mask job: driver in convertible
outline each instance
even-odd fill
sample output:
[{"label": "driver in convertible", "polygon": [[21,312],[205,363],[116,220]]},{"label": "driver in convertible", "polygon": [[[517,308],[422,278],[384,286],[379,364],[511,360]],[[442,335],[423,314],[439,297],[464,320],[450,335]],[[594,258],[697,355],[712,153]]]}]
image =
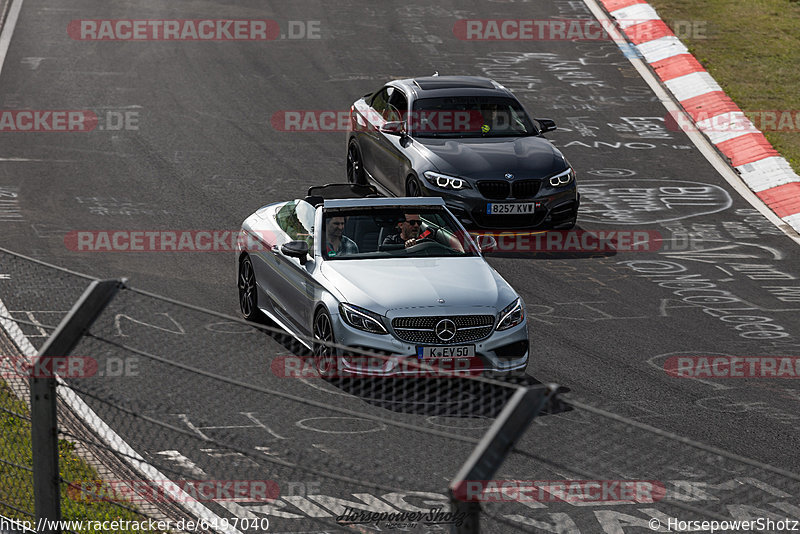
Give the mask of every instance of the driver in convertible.
[{"label": "driver in convertible", "polygon": [[405,214],[404,220],[400,221],[397,225],[398,229],[397,232],[385,238],[383,245],[404,245],[406,249],[415,245],[421,241],[432,236],[432,232],[428,229],[420,235],[421,221],[419,214]]}]

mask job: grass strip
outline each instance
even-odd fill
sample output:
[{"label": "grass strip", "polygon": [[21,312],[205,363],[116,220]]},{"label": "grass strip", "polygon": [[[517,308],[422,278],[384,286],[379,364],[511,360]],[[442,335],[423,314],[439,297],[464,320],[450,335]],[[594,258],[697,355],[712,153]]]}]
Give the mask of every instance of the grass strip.
[{"label": "grass strip", "polygon": [[[33,479],[31,470],[33,466],[30,422],[14,414],[30,417],[28,406],[17,398],[4,381],[0,378],[0,481],[0,514],[12,519],[34,523],[34,519],[18,510],[34,513]],[[63,520],[83,521],[87,527],[92,527],[88,522],[98,522],[119,520],[133,522],[147,521],[146,517],[106,501],[95,502],[91,499],[75,498],[75,490],[68,492],[66,484],[61,484],[61,507]],[[74,445],[63,438],[59,443],[59,468],[61,479],[76,482],[101,480],[97,471],[75,454]],[[119,532],[152,533],[156,531],[130,529],[117,531]],[[94,528],[86,528],[77,532],[94,533]],[[124,503],[128,508],[135,507],[130,503]]]},{"label": "grass strip", "polygon": [[[770,142],[789,162],[796,173],[800,174],[800,75],[800,0],[648,0],[664,20],[726,92],[765,135]],[[770,122],[771,115],[759,113],[764,111],[779,111],[774,126]]]}]

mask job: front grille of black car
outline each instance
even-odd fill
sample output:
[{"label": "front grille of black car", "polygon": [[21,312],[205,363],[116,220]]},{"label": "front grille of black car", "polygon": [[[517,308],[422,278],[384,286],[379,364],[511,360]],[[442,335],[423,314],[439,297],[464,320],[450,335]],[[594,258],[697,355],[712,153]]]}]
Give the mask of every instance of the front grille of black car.
[{"label": "front grille of black car", "polygon": [[485,198],[490,199],[499,200],[507,198],[510,191],[510,187],[508,181],[491,180],[477,181],[477,187],[479,191]]},{"label": "front grille of black car", "polygon": [[485,198],[495,200],[502,200],[511,196],[517,199],[525,199],[535,197],[539,190],[541,185],[541,180],[521,180],[512,182],[497,180],[485,180],[477,182],[477,187],[479,191]]},{"label": "front grille of black car", "polygon": [[[495,315],[458,315],[456,316],[434,316],[400,317],[392,319],[392,326],[397,337],[405,342],[419,344],[433,344],[437,345],[444,344],[452,345],[477,341],[490,335],[494,327]],[[456,324],[456,333],[453,339],[445,343],[437,337],[434,331],[435,326],[441,319],[450,319]]]},{"label": "front grille of black car", "polygon": [[539,180],[522,180],[520,181],[513,182],[512,187],[513,196],[518,199],[532,198],[538,193],[541,183]]}]

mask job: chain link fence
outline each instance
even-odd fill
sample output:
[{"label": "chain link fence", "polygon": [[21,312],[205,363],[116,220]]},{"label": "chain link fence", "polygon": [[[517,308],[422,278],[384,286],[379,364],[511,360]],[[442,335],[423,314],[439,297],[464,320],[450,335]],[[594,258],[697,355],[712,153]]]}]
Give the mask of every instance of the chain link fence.
[{"label": "chain link fence", "polygon": [[[0,413],[3,421],[0,457],[0,515],[23,521],[32,521],[35,516],[32,459],[30,402],[26,367],[29,352],[35,352],[34,345],[41,345],[54,329],[49,326],[58,323],[82,293],[91,278],[62,270],[53,269],[12,254],[0,253],[0,346],[0,370],[3,380],[0,384]],[[64,442],[59,454],[65,463],[78,458],[68,450],[68,444]]]},{"label": "chain link fence", "polygon": [[735,532],[733,521],[754,521],[750,527],[739,527],[744,532],[781,532],[791,528],[790,520],[799,518],[800,475],[729,453],[597,408],[597,401],[579,400],[570,395],[568,410],[557,415],[559,432],[551,432],[552,421],[539,417],[527,431],[527,437],[536,442],[536,448],[515,449],[506,459],[497,477],[499,487],[504,482],[512,482],[485,495],[482,522],[485,532],[627,532],[712,531],[712,522],[716,522],[716,532]]},{"label": "chain link fence", "polygon": [[[506,435],[504,444],[482,457],[500,470],[488,470],[490,480],[467,480],[455,485],[454,477],[482,445],[489,429],[506,416],[510,399],[521,389],[545,392],[549,388],[530,379],[507,380],[438,374],[411,378],[322,378],[306,365],[312,339],[302,343],[269,324],[254,324],[124,286],[86,331],[59,368],[58,391],[59,496],[61,518],[78,522],[63,531],[95,532],[89,521],[129,521],[116,531],[134,531],[129,522],[151,522],[135,531],[238,532],[314,532],[399,530],[409,532],[479,532],[461,513],[465,501],[479,510],[481,532],[621,532],[636,528],[666,531],[671,519],[722,520],[770,511],[774,520],[800,516],[796,500],[800,477],[604,412],[593,401],[554,396],[521,437]],[[5,362],[31,360],[93,279],[0,251],[0,345]],[[6,364],[0,405],[3,421],[0,467],[3,480],[0,515],[31,521],[35,518],[28,383],[21,366]]]}]

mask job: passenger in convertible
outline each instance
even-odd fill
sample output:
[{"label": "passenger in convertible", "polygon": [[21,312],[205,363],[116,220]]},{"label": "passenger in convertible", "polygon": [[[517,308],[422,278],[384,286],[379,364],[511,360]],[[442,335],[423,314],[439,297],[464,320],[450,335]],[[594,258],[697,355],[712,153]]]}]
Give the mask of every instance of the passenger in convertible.
[{"label": "passenger in convertible", "polygon": [[325,229],[327,241],[326,252],[328,257],[341,255],[358,254],[359,250],[357,244],[352,240],[343,234],[345,223],[345,218],[340,216],[328,218]]}]

